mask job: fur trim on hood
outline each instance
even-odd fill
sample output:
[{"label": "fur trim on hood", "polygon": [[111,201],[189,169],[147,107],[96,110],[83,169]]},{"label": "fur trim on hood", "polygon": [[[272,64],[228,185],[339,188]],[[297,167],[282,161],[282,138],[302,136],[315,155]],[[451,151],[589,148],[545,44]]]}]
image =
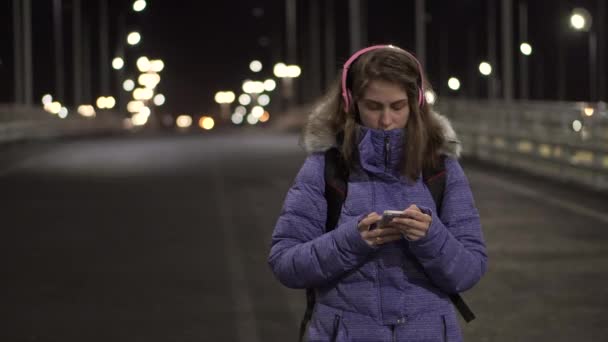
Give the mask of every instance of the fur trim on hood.
[{"label": "fur trim on hood", "polygon": [[[324,106],[318,106],[309,116],[306,124],[304,128],[301,143],[304,148],[308,153],[323,152],[336,145],[336,132],[332,131],[328,116]],[[445,139],[445,143],[441,150],[441,152],[451,157],[456,158],[460,157],[462,148],[454,130],[448,118],[432,110],[431,113],[440,124]]]}]

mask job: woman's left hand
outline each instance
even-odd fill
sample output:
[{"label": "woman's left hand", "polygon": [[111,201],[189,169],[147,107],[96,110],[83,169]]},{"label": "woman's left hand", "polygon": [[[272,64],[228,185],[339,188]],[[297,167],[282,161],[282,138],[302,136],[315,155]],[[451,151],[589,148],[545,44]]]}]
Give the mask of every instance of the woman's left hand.
[{"label": "woman's left hand", "polygon": [[390,226],[400,229],[405,238],[410,241],[416,241],[426,236],[431,225],[432,217],[424,213],[414,204],[404,210],[404,217],[397,217],[392,220]]}]

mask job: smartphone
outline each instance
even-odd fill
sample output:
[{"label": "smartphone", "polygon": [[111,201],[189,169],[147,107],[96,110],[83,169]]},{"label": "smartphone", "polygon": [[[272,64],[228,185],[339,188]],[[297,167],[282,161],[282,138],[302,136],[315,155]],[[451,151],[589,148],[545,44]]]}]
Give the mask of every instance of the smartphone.
[{"label": "smartphone", "polygon": [[382,218],[380,224],[380,226],[384,226],[389,224],[395,217],[405,217],[405,215],[403,211],[393,210],[385,210],[383,213]]}]

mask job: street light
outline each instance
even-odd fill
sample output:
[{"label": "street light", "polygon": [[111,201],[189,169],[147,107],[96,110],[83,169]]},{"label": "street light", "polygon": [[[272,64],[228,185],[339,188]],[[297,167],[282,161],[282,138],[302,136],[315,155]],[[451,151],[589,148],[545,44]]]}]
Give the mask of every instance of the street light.
[{"label": "street light", "polygon": [[140,12],[144,10],[146,6],[147,5],[145,0],[138,0],[133,3],[133,10],[136,12]]},{"label": "street light", "polygon": [[592,28],[592,16],[585,8],[574,8],[570,17],[570,25],[575,31],[588,32],[589,66],[589,89],[590,101],[596,101],[597,73],[597,37],[595,32]]},{"label": "street light", "polygon": [[530,56],[532,53],[532,48],[530,44],[526,42],[524,42],[520,44],[520,51],[523,55],[528,56]]},{"label": "street light", "polygon": [[118,57],[115,57],[112,62],[112,66],[115,70],[119,70],[123,68],[124,64],[124,60],[122,58]]},{"label": "street light", "polygon": [[459,90],[461,85],[459,79],[454,77],[451,77],[448,81],[448,86],[451,90],[455,91]]},{"label": "street light", "polygon": [[485,76],[489,76],[492,72],[492,66],[487,62],[484,61],[479,64],[479,70],[481,74]]},{"label": "street light", "polygon": [[138,32],[134,31],[136,32],[131,32],[127,37],[127,41],[129,45],[137,45],[141,40],[141,36]]},{"label": "street light", "polygon": [[254,72],[258,72],[261,71],[262,67],[262,63],[260,61],[256,60],[255,60],[250,63],[250,70]]},{"label": "street light", "polygon": [[301,73],[300,67],[296,65],[287,65],[283,63],[278,63],[274,65],[273,71],[275,76],[281,79],[282,86],[282,93],[283,97],[287,100],[289,106],[291,106],[291,101],[293,97],[294,93],[293,88],[293,79],[299,77]]},{"label": "street light", "polygon": [[214,98],[216,103],[220,105],[221,112],[221,116],[223,121],[227,121],[229,117],[230,113],[230,104],[234,102],[236,97],[233,91],[221,91],[216,93]]}]

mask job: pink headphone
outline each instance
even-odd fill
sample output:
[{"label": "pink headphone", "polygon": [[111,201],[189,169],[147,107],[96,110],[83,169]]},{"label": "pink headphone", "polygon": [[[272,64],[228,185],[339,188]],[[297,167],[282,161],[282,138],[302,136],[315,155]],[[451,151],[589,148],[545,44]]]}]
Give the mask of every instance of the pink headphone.
[{"label": "pink headphone", "polygon": [[392,45],[377,45],[364,48],[354,53],[347,61],[344,65],[343,68],[341,85],[342,91],[342,96],[344,100],[344,109],[347,113],[349,109],[352,102],[352,96],[351,92],[347,88],[347,78],[349,69],[352,63],[360,56],[370,51],[379,49],[388,48],[398,49],[404,53],[415,61],[418,67],[421,83],[418,88],[418,101],[419,107],[423,106],[425,102],[424,98],[423,81],[422,68],[420,62],[410,53],[402,49]]}]

